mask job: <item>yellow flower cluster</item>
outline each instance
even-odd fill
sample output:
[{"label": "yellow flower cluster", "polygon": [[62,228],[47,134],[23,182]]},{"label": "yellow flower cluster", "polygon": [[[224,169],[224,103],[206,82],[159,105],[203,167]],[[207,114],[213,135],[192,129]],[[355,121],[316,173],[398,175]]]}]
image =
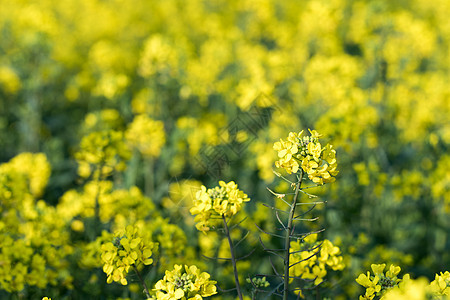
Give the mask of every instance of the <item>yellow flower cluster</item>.
[{"label": "yellow flower cluster", "polygon": [[196,226],[198,230],[205,232],[209,230],[211,225],[211,218],[214,216],[222,216],[229,217],[234,215],[241,209],[243,202],[247,202],[251,200],[244,192],[238,189],[238,185],[233,181],[226,183],[223,181],[219,181],[219,185],[211,189],[208,189],[204,186],[198,191],[194,200],[194,206],[190,209],[190,213],[195,216],[195,222],[197,222]]},{"label": "yellow flower cluster", "polygon": [[166,271],[163,279],[158,281],[155,286],[156,295],[154,299],[159,300],[172,300],[176,299],[187,300],[200,300],[204,297],[208,297],[217,293],[215,285],[217,281],[210,280],[210,275],[205,272],[201,272],[197,266],[193,265],[189,266],[185,265],[184,268],[180,265],[175,265],[172,271]]},{"label": "yellow flower cluster", "polygon": [[367,274],[360,274],[356,280],[356,282],[366,288],[366,293],[358,298],[361,300],[369,299],[368,300],[374,299],[375,296],[382,296],[389,290],[395,287],[398,287],[399,283],[403,280],[409,280],[410,278],[409,274],[407,274],[402,278],[404,279],[400,279],[396,276],[400,273],[401,269],[400,267],[391,264],[388,271],[385,273],[383,272],[387,264],[372,264],[371,268],[374,275],[372,276],[368,270]]},{"label": "yellow flower cluster", "polygon": [[449,296],[450,299],[450,272],[448,271],[443,272],[440,272],[440,275],[436,274],[434,279],[430,284],[430,289],[435,295]]},{"label": "yellow flower cluster", "polygon": [[386,300],[423,300],[430,299],[441,300],[450,299],[450,274],[448,271],[435,275],[435,280],[429,283],[428,279],[422,277],[418,279],[411,279],[407,273],[400,281],[396,276],[400,270],[400,267],[391,266],[384,276],[383,272],[385,264],[381,265],[371,265],[375,275],[372,279],[369,274],[367,276],[362,274],[358,277],[357,282],[366,287],[366,293],[364,296],[360,296],[360,299],[374,299],[375,296],[379,296],[379,299]]},{"label": "yellow flower cluster", "polygon": [[61,216],[67,220],[78,217],[88,218],[95,216],[95,201],[98,200],[100,210],[99,215],[101,222],[106,223],[113,221],[120,224],[120,228],[124,227],[128,224],[133,223],[148,216],[149,212],[154,213],[155,207],[151,200],[143,195],[140,189],[136,187],[132,187],[129,189],[114,189],[114,184],[110,181],[90,181],[83,186],[83,191],[69,190],[61,197],[60,202],[57,207],[61,214]]},{"label": "yellow flower cluster", "polygon": [[115,109],[107,108],[109,109],[103,109],[98,111],[94,111],[87,113],[81,126],[80,131],[83,135],[83,136],[93,132],[104,130],[120,130],[123,126],[123,120],[121,115],[119,111]]},{"label": "yellow flower cluster", "polygon": [[[186,246],[187,240],[184,232],[178,225],[169,223],[168,219],[162,218],[151,199],[145,197],[139,188],[135,187],[128,189],[114,189],[114,183],[110,181],[91,181],[86,183],[81,191],[71,190],[67,191],[61,198],[57,208],[60,220],[71,224],[72,230],[83,232],[83,228],[86,224],[86,234],[90,228],[87,220],[95,216],[95,203],[97,199],[99,206],[99,218],[104,226],[111,225],[112,230],[124,228],[129,224],[133,224],[149,234],[151,240],[157,242],[160,253],[158,264],[159,270],[163,272],[168,265],[172,266],[174,262],[186,257]],[[84,245],[79,245],[83,253],[81,259],[77,261],[79,266],[85,268],[101,267],[103,264],[100,258],[101,245],[112,240],[112,234],[108,234],[104,231],[101,237]],[[154,248],[153,255],[157,254]]]},{"label": "yellow flower cluster", "polygon": [[15,70],[7,66],[0,66],[0,89],[4,90],[5,91],[9,94],[15,94],[21,88],[22,84],[19,77],[16,73]]},{"label": "yellow flower cluster", "polygon": [[40,197],[43,193],[48,181],[51,172],[50,165],[45,154],[41,153],[32,153],[26,152],[18,155],[12,159],[9,163],[10,166],[25,175],[29,178],[29,185],[30,191],[34,197]]},{"label": "yellow flower cluster", "polygon": [[159,270],[163,271],[167,268],[172,265],[174,261],[178,261],[181,259],[185,259],[186,255],[185,251],[187,246],[187,239],[185,234],[183,230],[178,226],[174,224],[170,224],[167,219],[163,219],[162,217],[154,218],[146,228],[146,230],[153,232],[152,239],[158,243],[158,254],[162,253],[164,255],[159,255],[158,258],[159,258],[158,263],[160,267]]},{"label": "yellow flower cluster", "polygon": [[318,184],[330,183],[335,181],[335,177],[338,173],[337,169],[336,153],[332,145],[328,144],[323,147],[319,141],[321,135],[315,130],[309,130],[311,135],[309,136],[302,136],[303,130],[297,134],[291,131],[286,141],[282,139],[273,145],[273,149],[277,151],[279,160],[275,162],[276,168],[284,168],[289,174],[293,173],[297,173],[300,168],[308,175],[309,179]]},{"label": "yellow flower cluster", "polygon": [[9,163],[0,164],[0,289],[10,292],[18,292],[23,290],[26,286],[44,289],[49,285],[59,285],[71,289],[72,275],[67,271],[68,263],[67,258],[73,251],[73,247],[69,245],[69,234],[65,230],[65,225],[59,218],[56,210],[41,200],[37,201],[36,197],[40,196],[46,187],[50,172],[50,166],[45,155],[41,153],[34,154],[30,153],[23,153],[13,158]]},{"label": "yellow flower cluster", "polygon": [[137,148],[143,156],[150,157],[157,157],[160,155],[161,149],[165,142],[165,137],[164,126],[163,122],[153,120],[146,115],[142,114],[136,116],[133,121],[129,126],[125,134],[126,139],[130,145]]},{"label": "yellow flower cluster", "polygon": [[433,297],[432,293],[430,293],[429,289],[428,280],[425,278],[420,278],[415,280],[409,279],[404,278],[399,284],[399,285],[393,288],[388,290],[380,299],[387,300],[420,300],[433,299],[437,300],[440,299],[444,299],[440,297]]},{"label": "yellow flower cluster", "polygon": [[129,159],[131,154],[124,141],[123,132],[110,130],[105,130],[103,131],[93,132],[86,136],[81,140],[79,153],[78,151],[75,156],[79,165],[78,173],[82,177],[87,178],[93,174],[95,178],[100,178],[108,176],[115,170],[121,170],[125,169],[125,161]]},{"label": "yellow flower cluster", "polygon": [[[303,243],[299,240],[290,243],[290,264],[294,264],[290,269],[290,276],[300,277],[304,279],[309,279],[314,280],[314,285],[319,285],[327,274],[327,268],[330,268],[335,271],[339,270],[343,270],[345,266],[341,254],[339,247],[335,246],[332,242],[326,239],[321,242],[317,240],[317,234],[311,234],[303,239]],[[314,255],[317,251],[318,253]]]},{"label": "yellow flower cluster", "polygon": [[113,242],[104,243],[101,247],[102,253],[101,257],[104,264],[103,270],[107,275],[107,283],[111,283],[113,281],[119,282],[123,285],[127,285],[126,277],[131,267],[137,268],[142,265],[149,265],[153,263],[153,259],[151,258],[154,245],[147,236],[139,232],[137,227],[129,225],[126,229],[115,232]]}]

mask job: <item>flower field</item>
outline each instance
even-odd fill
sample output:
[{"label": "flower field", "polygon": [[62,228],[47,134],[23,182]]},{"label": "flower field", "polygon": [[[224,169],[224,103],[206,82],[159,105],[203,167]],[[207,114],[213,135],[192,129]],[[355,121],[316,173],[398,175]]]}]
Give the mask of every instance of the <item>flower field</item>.
[{"label": "flower field", "polygon": [[400,299],[450,299],[450,18],[449,0],[373,0],[188,0],[70,0],[14,1],[0,0],[0,277],[0,299],[188,299]]}]

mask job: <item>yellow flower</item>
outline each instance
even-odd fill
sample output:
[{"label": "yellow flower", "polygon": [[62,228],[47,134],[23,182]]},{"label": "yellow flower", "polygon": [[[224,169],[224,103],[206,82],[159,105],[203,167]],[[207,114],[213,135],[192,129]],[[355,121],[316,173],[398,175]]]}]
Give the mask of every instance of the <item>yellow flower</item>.
[{"label": "yellow flower", "polygon": [[366,292],[364,296],[365,297],[367,297],[363,299],[372,299],[376,293],[380,292],[382,287],[378,284],[380,279],[377,275],[371,279],[370,272],[367,272],[367,275],[361,273],[355,281],[366,288]]},{"label": "yellow flower", "polygon": [[[372,264],[371,268],[374,274],[372,277],[368,270],[367,275],[361,273],[356,280],[356,282],[366,288],[366,291],[364,295],[359,297],[362,299],[373,299],[375,295],[379,296],[383,296],[386,292],[392,289],[397,287],[402,284],[402,279],[397,278],[397,274],[398,275],[401,269],[399,266],[390,265],[389,269],[384,275],[384,270],[387,264]],[[405,281],[409,280],[409,276],[407,273],[403,278]]]},{"label": "yellow flower", "polygon": [[185,265],[184,268],[180,265],[175,265],[173,270],[171,271],[166,270],[165,275],[162,280],[159,280],[155,285],[154,291],[156,291],[156,300],[163,300],[180,299],[184,300],[197,299],[201,300],[204,297],[208,297],[217,293],[215,284],[217,282],[210,280],[210,275],[205,272],[201,272],[195,265],[189,266]]},{"label": "yellow flower", "polygon": [[153,263],[152,254],[152,250],[155,244],[150,241],[149,237],[139,232],[137,227],[129,225],[125,230],[117,231],[114,235],[113,242],[107,242],[101,246],[102,253],[101,257],[104,264],[103,270],[107,275],[107,283],[111,283],[113,281],[119,282],[123,285],[127,285],[126,275],[127,275],[131,267],[138,267],[142,265],[149,265]]},{"label": "yellow flower", "polygon": [[385,269],[386,264],[372,264],[371,267],[372,270],[375,275],[382,275],[383,273],[384,267]]},{"label": "yellow flower", "polygon": [[388,271],[386,272],[386,276],[392,278],[393,278],[397,276],[401,270],[402,269],[398,266],[390,265],[390,267]]},{"label": "yellow flower", "polygon": [[158,157],[165,142],[165,137],[164,126],[163,122],[153,120],[146,116],[142,114],[135,117],[133,121],[129,126],[125,134],[126,139],[130,145],[137,148],[144,156],[151,157]]},{"label": "yellow flower", "polygon": [[320,284],[324,279],[327,274],[327,268],[330,268],[336,271],[341,270],[346,266],[343,263],[343,258],[340,254],[340,249],[332,244],[332,242],[326,239],[322,241],[317,241],[317,234],[311,234],[304,238],[302,243],[300,240],[291,242],[290,247],[292,253],[290,256],[290,262],[293,266],[290,270],[290,275],[307,279],[313,280],[314,285]]},{"label": "yellow flower", "polygon": [[232,216],[239,212],[244,202],[250,201],[250,198],[242,191],[238,189],[238,185],[234,182],[225,183],[224,181],[220,181],[218,186],[209,190],[204,186],[198,191],[194,200],[194,205],[190,210],[191,214],[195,215],[195,219],[197,229],[204,232],[208,231],[213,223],[211,219],[212,215],[219,216],[225,216],[227,217]]},{"label": "yellow flower", "polygon": [[296,173],[299,168],[299,164],[294,158],[293,160],[293,155],[298,154],[298,149],[296,144],[289,141],[284,141],[280,138],[280,142],[276,142],[273,147],[278,153],[279,160],[275,163],[278,168],[284,168],[290,173]]},{"label": "yellow flower", "polygon": [[125,144],[122,132],[110,130],[106,130],[104,131],[94,132],[82,138],[80,145],[80,150],[74,155],[79,165],[79,175],[86,178],[94,172],[94,177],[108,176],[115,170],[119,171],[126,169],[125,161],[129,159],[131,155],[130,151]]},{"label": "yellow flower", "polygon": [[434,279],[430,284],[430,289],[433,293],[437,295],[441,295],[450,296],[450,272],[448,271],[443,272],[440,272],[440,275],[436,274]]},{"label": "yellow flower", "polygon": [[51,168],[49,163],[45,154],[41,153],[35,153],[23,152],[12,159],[8,164],[18,172],[25,175],[29,181],[30,191],[33,196],[37,197],[41,196],[47,184],[51,172]]},{"label": "yellow flower", "polygon": [[404,277],[405,284],[403,284],[393,288],[386,292],[382,299],[385,300],[412,300],[435,299],[440,299],[438,298],[431,298],[431,296],[427,290],[428,286],[428,280],[425,278],[420,278],[416,280],[407,280],[406,282]]},{"label": "yellow flower", "polygon": [[297,173],[300,168],[308,175],[309,179],[318,184],[330,183],[335,181],[335,177],[338,173],[337,169],[336,152],[331,145],[327,144],[324,148],[319,141],[321,135],[315,130],[309,130],[311,135],[302,137],[303,131],[302,131],[297,134],[290,132],[286,142],[282,139],[274,144],[273,149],[278,151],[278,159],[275,163],[277,168],[284,168],[289,174],[293,173]]},{"label": "yellow flower", "polygon": [[5,66],[0,66],[0,88],[1,88],[5,91],[10,94],[15,94],[21,89],[22,85],[22,84],[19,77],[13,69],[9,67]]}]

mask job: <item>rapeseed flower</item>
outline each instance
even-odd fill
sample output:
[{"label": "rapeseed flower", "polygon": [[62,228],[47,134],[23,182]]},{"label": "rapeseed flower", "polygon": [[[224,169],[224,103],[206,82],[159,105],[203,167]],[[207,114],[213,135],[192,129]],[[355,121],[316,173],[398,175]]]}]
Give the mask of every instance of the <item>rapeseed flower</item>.
[{"label": "rapeseed flower", "polygon": [[238,185],[234,182],[225,183],[224,181],[220,181],[218,186],[211,189],[208,189],[204,186],[198,191],[194,200],[194,206],[190,209],[191,215],[196,215],[195,218],[196,226],[198,230],[205,232],[209,230],[212,223],[212,217],[217,216],[221,216],[230,217],[236,214],[241,209],[244,202],[250,201],[250,198],[242,191],[238,189]]},{"label": "rapeseed flower", "polygon": [[300,168],[307,174],[309,179],[318,184],[330,183],[335,181],[335,177],[338,173],[337,168],[336,152],[330,143],[323,147],[319,141],[321,135],[315,130],[309,130],[311,136],[303,136],[303,131],[298,133],[290,132],[286,142],[282,139],[273,145],[273,149],[277,151],[279,160],[275,162],[276,168],[283,168],[290,174],[298,172]]},{"label": "rapeseed flower", "polygon": [[410,279],[409,274],[406,274],[401,280],[397,276],[402,269],[398,266],[391,265],[384,275],[384,270],[387,264],[372,264],[371,268],[374,275],[372,276],[368,270],[366,275],[361,273],[356,280],[356,282],[366,288],[365,294],[359,297],[360,300],[367,299],[374,299],[375,296],[382,296],[388,291],[399,286],[402,281],[406,281]]},{"label": "rapeseed flower", "polygon": [[86,178],[94,174],[94,178],[103,178],[110,175],[114,171],[124,170],[126,166],[125,161],[129,159],[131,155],[131,153],[124,141],[123,133],[119,131],[107,130],[102,131],[93,132],[88,135],[83,137],[80,144],[80,150],[75,154],[79,167],[78,171],[80,176]]},{"label": "rapeseed flower", "polygon": [[137,148],[142,155],[146,157],[157,157],[161,154],[161,149],[165,142],[165,137],[164,126],[163,122],[154,120],[143,114],[141,115],[137,115],[126,131],[125,136],[126,139],[129,144],[134,147]]},{"label": "rapeseed flower", "polygon": [[156,283],[154,291],[156,291],[156,300],[171,300],[175,299],[188,300],[200,300],[204,297],[212,296],[217,293],[215,285],[217,281],[210,280],[210,276],[207,272],[202,272],[195,265],[189,266],[185,265],[184,268],[180,265],[175,265],[173,270],[171,271],[166,270],[164,278]]},{"label": "rapeseed flower", "polygon": [[304,279],[309,279],[314,280],[314,285],[317,285],[323,282],[324,278],[327,274],[327,268],[337,271],[338,270],[343,270],[345,266],[341,254],[339,247],[335,246],[332,242],[326,239],[321,242],[317,240],[317,234],[311,234],[303,239],[303,243],[299,240],[290,242],[290,261],[293,265],[290,269],[290,276],[300,277]]},{"label": "rapeseed flower", "polygon": [[107,283],[111,283],[113,281],[119,282],[123,285],[127,285],[126,277],[131,267],[136,268],[143,265],[149,265],[153,263],[153,259],[151,258],[154,245],[147,236],[144,235],[139,232],[137,227],[129,225],[125,230],[116,231],[113,241],[106,243],[101,246],[102,253],[101,257],[104,264],[103,270],[107,275]]},{"label": "rapeseed flower", "polygon": [[439,295],[446,296],[450,296],[450,271],[445,271],[447,272],[440,272],[440,275],[436,274],[435,276],[435,280],[433,280],[430,284],[430,289],[434,294]]}]

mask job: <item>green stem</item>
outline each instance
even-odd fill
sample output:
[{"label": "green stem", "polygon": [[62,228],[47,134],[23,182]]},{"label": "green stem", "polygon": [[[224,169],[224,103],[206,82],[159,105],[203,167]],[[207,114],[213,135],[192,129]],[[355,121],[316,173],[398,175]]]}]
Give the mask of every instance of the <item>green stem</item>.
[{"label": "green stem", "polygon": [[[94,240],[100,235],[101,231],[100,209],[100,207],[99,200],[101,191],[100,182],[103,178],[101,173],[104,165],[103,161],[99,166],[96,167],[97,171],[98,169],[98,173],[95,177],[94,180],[97,184],[97,189],[94,201],[94,233],[92,239],[93,240]],[[96,171],[94,171],[95,175]]]},{"label": "green stem", "polygon": [[256,300],[256,296],[257,292],[253,292],[255,293],[252,293],[252,300]]},{"label": "green stem", "polygon": [[145,187],[144,185],[145,191],[145,196],[150,197],[154,196],[154,169],[153,158],[146,158],[144,174],[145,178]]},{"label": "green stem", "polygon": [[140,166],[140,162],[141,160],[139,151],[135,149],[133,152],[132,156],[125,174],[125,185],[127,189],[131,188],[131,187],[136,185],[137,178],[137,174]]},{"label": "green stem", "polygon": [[293,226],[293,221],[294,215],[299,193],[301,186],[303,174],[303,170],[300,170],[299,180],[297,183],[295,192],[291,206],[289,215],[288,224],[286,229],[285,240],[285,254],[284,265],[285,263],[284,270],[284,287],[283,300],[287,300],[289,292],[288,285],[289,287],[289,275],[290,253],[290,241],[291,233]]},{"label": "green stem", "polygon": [[147,297],[147,299],[150,299],[151,297],[148,289],[146,284],[138,270],[136,266],[133,263],[133,267],[141,283],[144,288],[145,293]]},{"label": "green stem", "polygon": [[233,243],[231,239],[230,234],[225,216],[223,214],[222,217],[224,225],[225,232],[227,237],[230,249],[232,265],[233,265],[235,282],[236,283],[236,287],[239,299],[242,300],[243,300],[243,298],[239,282],[238,274],[237,270],[235,257],[234,252],[234,248]]}]

